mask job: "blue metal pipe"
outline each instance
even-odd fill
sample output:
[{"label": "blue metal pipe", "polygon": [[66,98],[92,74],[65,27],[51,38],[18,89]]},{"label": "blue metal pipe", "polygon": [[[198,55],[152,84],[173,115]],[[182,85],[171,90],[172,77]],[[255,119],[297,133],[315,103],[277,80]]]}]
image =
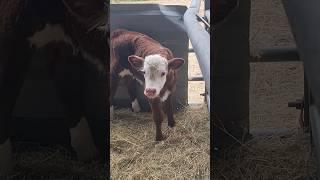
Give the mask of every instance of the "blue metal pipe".
[{"label": "blue metal pipe", "polygon": [[192,0],[190,7],[187,10],[184,15],[184,23],[186,30],[191,42],[197,58],[202,74],[204,78],[206,91],[208,93],[207,96],[207,102],[209,112],[210,110],[210,36],[208,32],[202,27],[198,21],[196,16],[199,11],[200,5],[201,0]]}]

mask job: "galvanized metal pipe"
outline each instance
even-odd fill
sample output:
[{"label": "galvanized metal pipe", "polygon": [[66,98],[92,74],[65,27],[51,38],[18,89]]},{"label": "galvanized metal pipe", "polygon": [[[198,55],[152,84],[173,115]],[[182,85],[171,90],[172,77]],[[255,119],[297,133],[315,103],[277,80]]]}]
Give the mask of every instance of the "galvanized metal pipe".
[{"label": "galvanized metal pipe", "polygon": [[274,62],[293,61],[300,61],[299,54],[297,48],[273,48],[269,49],[262,49],[256,56],[252,56],[250,62]]},{"label": "galvanized metal pipe", "polygon": [[189,77],[188,80],[189,81],[204,81],[203,76],[191,76],[193,77]]},{"label": "galvanized metal pipe", "polygon": [[208,32],[201,26],[197,19],[197,15],[199,11],[200,5],[201,0],[192,0],[191,4],[187,11],[185,12],[184,17],[184,22],[186,30],[191,42],[197,58],[200,68],[204,78],[206,90],[208,93],[207,103],[209,111],[210,111],[210,61],[210,36]]},{"label": "galvanized metal pipe", "polygon": [[205,16],[208,20],[210,24],[210,10],[205,10]]}]

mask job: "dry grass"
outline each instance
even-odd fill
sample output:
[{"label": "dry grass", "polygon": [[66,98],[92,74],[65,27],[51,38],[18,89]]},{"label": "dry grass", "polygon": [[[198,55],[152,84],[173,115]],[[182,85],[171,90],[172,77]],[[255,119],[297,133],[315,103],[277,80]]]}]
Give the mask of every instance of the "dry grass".
[{"label": "dry grass", "polygon": [[243,145],[238,149],[229,150],[225,152],[224,157],[218,160],[215,159],[214,176],[215,179],[227,180],[231,180],[235,179],[240,180],[301,180],[309,179],[314,175],[315,171],[314,162],[312,160],[310,142],[308,134],[303,134],[296,130],[294,130],[287,134],[266,136],[262,138],[257,138],[250,141]]},{"label": "dry grass", "polygon": [[104,163],[96,161],[90,162],[83,162],[77,161],[74,157],[74,155],[70,154],[70,151],[62,147],[33,147],[31,148],[19,147],[19,152],[15,153],[14,158],[16,163],[14,169],[13,174],[7,180],[15,180],[32,179],[39,180],[43,179],[48,180],[74,180],[72,179],[81,180],[104,180],[106,176],[106,168]]},{"label": "dry grass", "polygon": [[119,110],[115,111],[115,119],[111,121],[111,144],[110,148],[111,160],[111,175],[112,179],[195,179],[193,178],[209,179],[209,156],[210,158],[209,143],[209,117],[205,106],[197,108],[186,107],[186,109],[182,110],[175,115],[176,121],[176,127],[172,129],[168,128],[165,120],[162,125],[164,134],[166,139],[158,143],[154,141],[155,133],[154,124],[149,113],[140,113],[134,114],[129,110]]}]

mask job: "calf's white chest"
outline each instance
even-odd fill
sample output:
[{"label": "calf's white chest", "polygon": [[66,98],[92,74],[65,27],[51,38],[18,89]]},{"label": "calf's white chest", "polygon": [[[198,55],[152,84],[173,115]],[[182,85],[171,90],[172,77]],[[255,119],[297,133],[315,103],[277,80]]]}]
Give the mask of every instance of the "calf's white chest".
[{"label": "calf's white chest", "polygon": [[164,94],[161,98],[162,103],[163,102],[166,101],[168,97],[171,93],[169,90],[166,90]]}]

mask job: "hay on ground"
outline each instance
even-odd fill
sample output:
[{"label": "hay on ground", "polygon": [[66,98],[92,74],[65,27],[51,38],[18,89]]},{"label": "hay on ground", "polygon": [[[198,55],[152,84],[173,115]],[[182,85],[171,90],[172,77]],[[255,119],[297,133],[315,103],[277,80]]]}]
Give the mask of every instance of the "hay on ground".
[{"label": "hay on ground", "polygon": [[75,159],[75,156],[71,155],[69,150],[59,146],[60,147],[42,147],[27,149],[19,147],[19,152],[14,153],[15,165],[12,175],[7,180],[33,179],[39,179],[54,180],[58,179],[63,180],[77,179],[82,180],[104,180],[106,176],[106,168],[105,163],[98,161],[86,162],[82,162]]},{"label": "hay on ground", "polygon": [[237,179],[238,180],[254,180],[258,179],[263,180],[299,180],[310,179],[315,173],[315,163],[312,158],[310,142],[310,136],[297,130],[293,130],[290,134],[285,135],[272,135],[261,138],[254,139],[241,146],[242,147],[230,150],[226,150],[222,158],[214,159],[214,173],[213,175],[214,179],[229,180]]},{"label": "hay on ground", "polygon": [[155,135],[155,129],[150,113],[134,113],[129,110],[119,110],[115,111],[115,119],[111,121],[111,141],[110,145],[111,163],[111,175],[112,179],[193,179],[209,179],[209,162],[210,152],[209,148],[210,144],[209,116],[206,107],[204,106],[196,109],[189,107],[175,114],[176,126],[172,129],[167,127],[167,121],[165,120],[162,125],[162,130],[166,139],[158,143],[154,141]]}]

